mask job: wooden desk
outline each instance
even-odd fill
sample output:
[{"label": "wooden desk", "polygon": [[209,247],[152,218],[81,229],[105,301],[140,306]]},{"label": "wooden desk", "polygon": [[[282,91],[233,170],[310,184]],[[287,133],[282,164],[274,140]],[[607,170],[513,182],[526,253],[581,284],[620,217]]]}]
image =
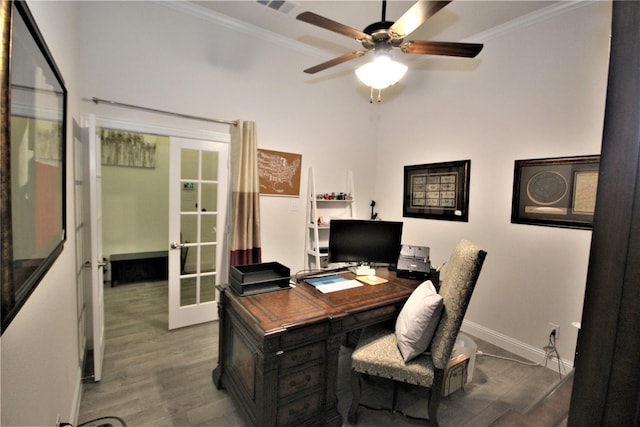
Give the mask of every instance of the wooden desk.
[{"label": "wooden desk", "polygon": [[[379,268],[376,275],[389,279],[387,283],[373,286],[368,285],[326,294],[303,282],[292,289],[241,297],[225,286],[220,287],[219,317],[220,321],[218,366],[213,370],[212,376],[217,389],[225,388],[231,395],[249,424],[256,426],[321,425],[342,426],[342,418],[337,408],[337,383],[339,350],[345,333],[394,318],[419,281],[397,278],[395,273]],[[346,278],[354,278],[353,273],[345,273]]]}]

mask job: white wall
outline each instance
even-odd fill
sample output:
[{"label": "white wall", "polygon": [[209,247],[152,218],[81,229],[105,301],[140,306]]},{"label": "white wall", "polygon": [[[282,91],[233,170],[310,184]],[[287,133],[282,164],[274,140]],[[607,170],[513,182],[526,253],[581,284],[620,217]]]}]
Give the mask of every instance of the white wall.
[{"label": "white wall", "polygon": [[[72,123],[71,118],[68,122],[67,149],[67,239],[62,253],[3,334],[1,342],[1,424],[6,426],[29,425],[54,425],[59,414],[62,421],[75,421],[80,395],[80,366],[78,346],[78,316],[76,300],[74,222]],[[65,80],[69,95],[68,109],[71,117],[79,120],[79,102],[77,89],[78,75],[78,56],[77,9],[73,3],[28,1],[28,5]]]},{"label": "white wall", "polygon": [[[295,271],[303,266],[306,176],[309,165],[316,167],[318,181],[326,184],[326,188],[345,188],[347,169],[354,169],[361,216],[367,215],[369,203],[373,195],[375,171],[371,166],[374,157],[378,115],[368,102],[368,92],[363,94],[355,81],[355,75],[335,80],[309,79],[301,70],[310,64],[318,62],[320,58],[276,44],[267,39],[257,40],[255,35],[233,31],[217,23],[178,12],[173,8],[150,2],[82,2],[82,30],[83,36],[82,67],[85,78],[81,83],[81,97],[94,97],[199,116],[231,120],[239,119],[254,120],[257,125],[259,147],[302,154],[303,172],[301,187],[303,193],[297,210],[292,210],[290,198],[262,197],[263,261],[277,260]],[[138,120],[157,125],[227,132],[228,127],[117,108],[102,104],[84,103],[84,109],[110,119],[132,121]]]},{"label": "white wall", "polygon": [[471,71],[424,71],[410,74],[403,83],[418,90],[403,93],[402,102],[411,108],[399,109],[397,103],[385,105],[385,122],[399,125],[381,127],[377,168],[379,172],[376,191],[382,217],[402,217],[403,165],[471,159],[469,223],[463,223],[405,218],[404,242],[431,246],[432,262],[445,262],[456,242],[464,237],[472,239],[489,252],[468,312],[464,329],[529,357],[539,357],[547,340],[547,324],[552,321],[560,325],[559,353],[565,359],[573,361],[577,332],[570,322],[580,321],[591,237],[591,231],[510,224],[514,161],[520,159],[599,154],[604,114],[610,25],[610,3],[594,2],[567,8],[565,12],[534,24],[487,36],[478,67]]}]

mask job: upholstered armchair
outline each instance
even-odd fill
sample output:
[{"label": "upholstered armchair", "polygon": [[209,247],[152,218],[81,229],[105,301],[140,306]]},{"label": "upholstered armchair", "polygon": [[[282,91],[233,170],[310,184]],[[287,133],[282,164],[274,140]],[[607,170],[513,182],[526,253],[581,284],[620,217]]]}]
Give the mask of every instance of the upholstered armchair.
[{"label": "upholstered armchair", "polygon": [[[348,417],[349,424],[353,424],[357,422],[361,393],[361,375],[366,374],[429,388],[428,410],[429,420],[432,425],[438,425],[437,412],[442,395],[445,371],[473,291],[487,253],[469,240],[462,240],[455,248],[446,266],[446,272],[437,295],[424,295],[431,283],[422,283],[411,296],[401,311],[394,331],[387,325],[378,325],[366,328],[362,333],[357,345],[352,354],[352,388],[353,398]],[[403,338],[400,334],[400,317],[412,312],[409,323],[416,323],[415,313],[426,301],[435,302],[429,309],[432,325],[424,324],[425,334],[434,334],[424,346],[428,351],[419,351],[418,355],[407,355],[406,345],[402,345]],[[394,387],[393,401],[390,410],[397,412],[395,406],[397,387]],[[442,300],[440,309],[435,303],[438,299]]]}]

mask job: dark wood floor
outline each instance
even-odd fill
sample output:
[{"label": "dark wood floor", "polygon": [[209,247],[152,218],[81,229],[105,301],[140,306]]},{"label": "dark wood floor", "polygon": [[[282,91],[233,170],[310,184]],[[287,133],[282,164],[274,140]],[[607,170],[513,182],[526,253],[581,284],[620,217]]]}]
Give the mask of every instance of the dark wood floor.
[{"label": "dark wood floor", "polygon": [[[105,287],[105,308],[106,346],[102,381],[98,383],[88,380],[84,383],[78,424],[101,417],[110,416],[120,417],[130,426],[245,426],[227,394],[216,389],[211,380],[211,372],[217,362],[218,322],[213,322],[172,331],[167,331],[167,282],[155,282],[123,285],[113,288]],[[478,356],[472,382],[442,401],[439,412],[440,423],[444,426],[487,426],[509,411],[524,413],[558,382],[558,374],[541,366],[534,367],[487,356]],[[417,423],[389,413],[360,408],[358,426],[413,426]],[[339,409],[345,418],[351,398],[348,380],[350,350],[345,347],[341,354],[338,391]],[[397,406],[412,415],[426,416],[424,390],[408,389],[401,392]],[[382,384],[364,388],[363,402],[373,404],[390,402],[390,388]],[[500,349],[477,339],[478,349],[485,353],[512,356]]]}]

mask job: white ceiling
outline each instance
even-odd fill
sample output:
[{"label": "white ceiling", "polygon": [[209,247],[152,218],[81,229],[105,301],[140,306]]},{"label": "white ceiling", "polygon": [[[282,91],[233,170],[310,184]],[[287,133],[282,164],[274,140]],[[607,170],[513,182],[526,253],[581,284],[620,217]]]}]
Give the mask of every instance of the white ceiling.
[{"label": "white ceiling", "polygon": [[[324,1],[306,0],[285,1],[281,9],[277,11],[264,4],[270,0],[200,1],[194,0],[193,3],[203,8],[282,36],[308,45],[312,47],[326,50],[338,55],[362,48],[356,41],[324,29],[296,20],[298,14],[305,11],[310,11],[351,27],[361,30],[370,24],[381,20],[382,1],[346,1],[328,0]],[[473,41],[472,36],[556,3],[558,1],[527,1],[521,0],[509,1],[455,0],[437,13],[405,40]],[[386,11],[386,20],[394,21],[413,5],[414,1],[388,0]]]}]

